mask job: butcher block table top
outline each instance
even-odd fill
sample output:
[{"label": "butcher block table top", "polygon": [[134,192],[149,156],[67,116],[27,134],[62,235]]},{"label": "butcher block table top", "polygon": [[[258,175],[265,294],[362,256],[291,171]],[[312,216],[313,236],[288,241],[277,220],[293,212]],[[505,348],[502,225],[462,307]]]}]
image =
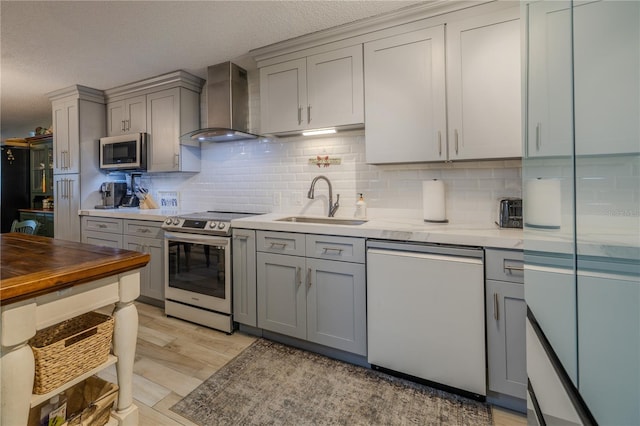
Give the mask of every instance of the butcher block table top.
[{"label": "butcher block table top", "polygon": [[105,247],[18,233],[0,234],[0,304],[5,305],[109,276],[144,267],[150,260],[150,255],[128,250]]}]

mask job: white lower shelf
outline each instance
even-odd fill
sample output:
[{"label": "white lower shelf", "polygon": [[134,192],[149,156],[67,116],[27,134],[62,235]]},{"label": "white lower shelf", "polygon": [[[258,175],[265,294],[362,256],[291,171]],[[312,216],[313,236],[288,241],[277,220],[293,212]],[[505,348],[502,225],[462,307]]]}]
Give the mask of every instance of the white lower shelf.
[{"label": "white lower shelf", "polygon": [[31,406],[32,408],[48,400],[52,397],[64,391],[74,385],[81,382],[91,376],[99,372],[103,369],[117,362],[117,357],[113,355],[109,355],[107,361],[100,365],[77,377],[61,386],[46,394],[39,395],[37,394],[33,394],[31,400]]}]

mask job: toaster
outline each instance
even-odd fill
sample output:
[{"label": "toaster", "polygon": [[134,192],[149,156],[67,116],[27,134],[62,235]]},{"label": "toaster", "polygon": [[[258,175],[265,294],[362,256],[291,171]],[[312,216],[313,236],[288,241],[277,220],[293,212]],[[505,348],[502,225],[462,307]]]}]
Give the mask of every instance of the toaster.
[{"label": "toaster", "polygon": [[499,200],[498,221],[495,223],[502,228],[523,228],[522,207],[522,199],[518,198],[504,198]]}]

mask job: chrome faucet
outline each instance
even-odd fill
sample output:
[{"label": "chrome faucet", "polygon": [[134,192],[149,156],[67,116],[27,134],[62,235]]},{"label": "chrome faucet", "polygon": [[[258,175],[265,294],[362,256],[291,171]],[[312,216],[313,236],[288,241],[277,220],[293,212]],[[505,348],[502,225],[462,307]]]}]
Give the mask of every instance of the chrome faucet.
[{"label": "chrome faucet", "polygon": [[321,179],[325,180],[327,182],[329,190],[329,208],[328,217],[333,217],[339,207],[339,194],[336,194],[337,199],[335,204],[333,204],[333,197],[332,186],[329,180],[326,176],[320,175],[314,178],[311,183],[310,189],[309,189],[307,197],[310,199],[314,199],[314,191],[316,182]]}]

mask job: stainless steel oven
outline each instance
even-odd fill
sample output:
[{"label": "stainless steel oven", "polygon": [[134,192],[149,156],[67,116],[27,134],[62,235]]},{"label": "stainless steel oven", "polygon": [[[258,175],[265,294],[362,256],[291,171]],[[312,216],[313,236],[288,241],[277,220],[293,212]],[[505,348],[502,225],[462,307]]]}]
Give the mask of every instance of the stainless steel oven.
[{"label": "stainless steel oven", "polygon": [[252,215],[248,213],[205,212],[167,218],[163,224],[165,249],[165,314],[203,325],[229,333],[233,332],[231,277],[231,249],[230,222],[234,218]]}]

